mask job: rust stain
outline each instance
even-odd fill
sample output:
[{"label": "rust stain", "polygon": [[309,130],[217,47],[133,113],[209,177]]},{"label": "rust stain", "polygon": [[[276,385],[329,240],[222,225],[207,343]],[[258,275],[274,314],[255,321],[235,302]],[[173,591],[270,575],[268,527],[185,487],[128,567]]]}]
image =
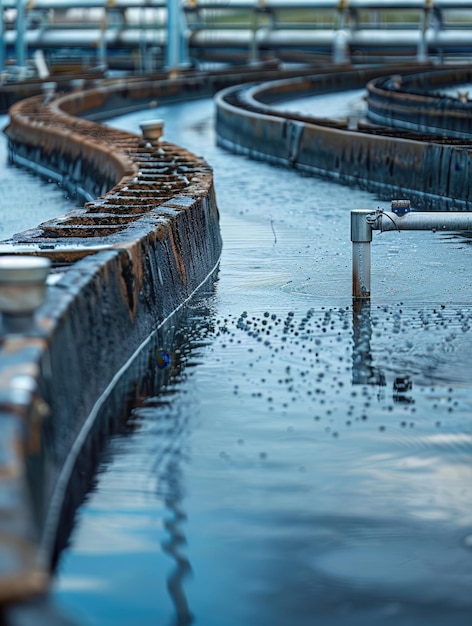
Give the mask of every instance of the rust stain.
[{"label": "rust stain", "polygon": [[187,281],[186,270],[181,248],[180,241],[179,237],[174,235],[173,231],[171,226],[168,231],[168,235],[177,269],[184,285],[186,285]]},{"label": "rust stain", "polygon": [[[82,207],[16,236],[4,246],[10,254],[22,254],[27,243],[28,253],[49,257],[54,264],[67,266],[84,257],[105,250],[115,250],[93,275],[99,277],[88,285],[91,289],[87,304],[87,324],[89,311],[98,306],[107,289],[113,289],[116,304],[128,313],[133,329],[143,293],[154,294],[145,283],[158,246],[169,253],[166,261],[171,265],[173,259],[183,285],[188,283],[184,257],[191,252],[183,247],[179,235],[179,223],[188,211],[200,210],[201,197],[214,197],[212,170],[202,159],[181,148],[165,142],[155,146],[145,143],[141,137],[73,117],[73,113],[102,105],[106,99],[101,90],[91,90],[43,103],[44,96],[21,101],[10,109],[10,121],[7,131],[11,153],[51,168],[69,177],[69,181],[95,193],[98,197]],[[46,338],[23,337],[3,340],[4,365],[0,371],[0,389],[4,392],[2,409],[26,426],[10,445],[10,456],[0,468],[0,482],[26,480],[24,464],[26,457],[43,453],[42,423],[50,414],[51,408],[38,394],[37,388],[42,374],[42,356],[47,355],[50,342],[54,342],[58,322],[68,328],[67,314],[77,295],[72,289],[61,296],[59,311],[38,317],[38,329]],[[15,572],[8,570],[0,575],[0,603],[18,601],[46,591],[49,581],[48,574],[37,567],[37,545],[28,541],[20,529],[12,536],[0,533],[0,549],[12,552],[19,566]],[[14,376],[29,377],[37,383],[19,399],[14,393]],[[12,514],[28,519],[31,512],[28,503],[20,502],[12,510]],[[185,86],[185,81],[181,84],[149,89],[149,94],[177,92]],[[78,286],[90,278],[86,270],[84,276],[78,270]],[[185,291],[177,283],[172,290],[178,298]],[[135,90],[141,98],[146,91],[142,87]]]},{"label": "rust stain", "polygon": [[135,247],[121,250],[119,260],[121,268],[118,274],[121,296],[127,307],[131,321],[134,320],[136,314],[137,308],[139,286],[135,273],[138,265],[133,257],[132,251],[134,250]]}]

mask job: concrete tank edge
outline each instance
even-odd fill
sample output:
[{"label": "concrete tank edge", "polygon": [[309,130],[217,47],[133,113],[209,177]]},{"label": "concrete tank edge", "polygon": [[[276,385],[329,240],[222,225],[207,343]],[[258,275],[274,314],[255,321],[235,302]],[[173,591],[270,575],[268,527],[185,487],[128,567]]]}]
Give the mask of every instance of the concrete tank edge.
[{"label": "concrete tank edge", "polygon": [[[254,158],[288,166],[375,192],[389,200],[392,196],[411,198],[422,210],[470,210],[472,200],[468,172],[472,169],[471,153],[466,141],[452,137],[449,146],[445,137],[426,135],[383,129],[373,133],[369,128],[360,127],[358,131],[329,121],[293,114],[285,114],[267,106],[264,101],[277,101],[289,91],[294,98],[298,88],[303,96],[308,92],[310,78],[273,81],[259,86],[251,90],[249,99],[239,87],[231,87],[219,93],[216,99],[216,131],[218,144],[232,151],[246,154]],[[388,76],[394,68],[385,68],[385,72]],[[325,80],[323,76],[319,82],[322,87]],[[456,76],[458,69],[450,68]],[[344,73],[349,78],[350,71]],[[368,72],[362,74],[367,78]]]},{"label": "concrete tank edge", "polygon": [[[59,280],[49,286],[47,299],[37,313],[35,327],[20,336],[4,336],[1,349],[0,376],[1,410],[10,435],[1,445],[7,447],[1,485],[11,496],[2,516],[7,545],[0,547],[11,557],[10,568],[0,573],[0,604],[18,603],[47,593],[50,566],[62,501],[57,496],[58,482],[68,480],[62,473],[70,451],[103,393],[157,325],[173,314],[216,269],[221,251],[218,211],[211,170],[204,161],[181,148],[163,143],[153,148],[136,135],[122,133],[111,157],[90,136],[92,122],[87,121],[88,130],[82,138],[76,121],[72,132],[67,127],[71,118],[63,119],[51,129],[26,115],[20,101],[8,128],[11,157],[22,156],[25,164],[39,160],[63,181],[72,179],[75,184],[85,169],[76,165],[81,158],[91,173],[87,187],[90,192],[97,192],[94,174],[112,190],[92,205],[17,236],[3,246],[2,254],[25,254],[25,249],[35,255],[48,256],[54,263],[70,263]],[[140,161],[127,158],[130,142],[137,155],[144,155],[147,164],[153,151],[170,155],[182,174],[173,193],[154,202],[152,198],[140,214],[99,239],[99,247],[80,220],[93,221],[111,194],[119,199],[139,173]],[[126,147],[124,157],[117,155],[123,143]],[[55,508],[51,522],[51,501]],[[181,182],[188,177],[187,184],[182,187]]]}]

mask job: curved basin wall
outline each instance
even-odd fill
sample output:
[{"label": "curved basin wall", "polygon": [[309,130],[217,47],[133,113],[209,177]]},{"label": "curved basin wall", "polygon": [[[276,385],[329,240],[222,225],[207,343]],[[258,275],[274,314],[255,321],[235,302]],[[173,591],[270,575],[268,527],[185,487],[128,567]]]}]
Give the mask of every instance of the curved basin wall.
[{"label": "curved basin wall", "polygon": [[[86,485],[67,487],[72,456],[111,383],[153,329],[189,297],[217,266],[221,250],[218,213],[211,170],[205,162],[183,149],[161,141],[156,147],[133,134],[119,132],[77,117],[97,119],[178,100],[206,96],[234,82],[272,79],[282,74],[275,64],[262,67],[193,74],[178,78],[108,80],[88,91],[76,91],[47,101],[43,95],[20,102],[11,109],[8,129],[10,160],[56,180],[86,202],[84,206],[0,244],[0,254],[29,254],[46,256],[63,269],[60,278],[48,287],[47,300],[36,315],[36,327],[21,336],[3,336],[0,354],[0,394],[2,429],[0,459],[2,498],[0,505],[0,607],[46,592],[59,515],[66,497],[76,503]],[[44,618],[40,604],[37,623],[53,623],[51,617]],[[301,71],[293,70],[283,73],[290,76]]]},{"label": "curved basin wall", "polygon": [[[221,146],[259,158],[294,167],[378,192],[387,198],[411,198],[421,208],[436,210],[470,210],[472,198],[469,182],[472,166],[470,151],[466,141],[448,137],[428,136],[361,124],[358,130],[349,130],[346,124],[334,123],[273,111],[263,102],[276,99],[277,88],[282,95],[289,90],[288,83],[299,84],[294,81],[278,81],[278,85],[268,84],[252,89],[250,101],[244,88],[230,88],[217,95],[217,140]],[[302,83],[303,94],[307,90]]]},{"label": "curved basin wall", "polygon": [[0,548],[5,568],[0,568],[0,602],[10,603],[46,591],[59,516],[67,490],[67,467],[70,453],[91,422],[110,385],[117,382],[116,376],[153,330],[179,307],[217,267],[221,249],[219,221],[211,168],[202,160],[182,148],[163,142],[153,145],[132,133],[123,133],[68,115],[61,107],[64,102],[73,108],[73,98],[77,98],[83,111],[96,99],[93,92],[89,96],[76,94],[44,104],[42,96],[18,103],[12,109],[8,130],[11,160],[53,176],[90,199],[84,207],[18,235],[1,245],[1,253],[45,255],[62,268],[59,279],[48,286],[46,302],[37,313],[35,327],[21,336],[9,335],[3,337],[0,355],[0,394],[4,428],[8,428],[9,437],[2,430],[2,491],[9,495],[1,501],[2,530]]},{"label": "curved basin wall", "polygon": [[441,70],[380,78],[370,81],[368,85],[368,117],[375,123],[421,132],[432,132],[446,136],[462,138],[469,142],[472,135],[472,105],[465,91],[462,99],[447,96],[439,91],[451,85],[471,84],[472,80],[472,71],[466,67],[453,70]]}]

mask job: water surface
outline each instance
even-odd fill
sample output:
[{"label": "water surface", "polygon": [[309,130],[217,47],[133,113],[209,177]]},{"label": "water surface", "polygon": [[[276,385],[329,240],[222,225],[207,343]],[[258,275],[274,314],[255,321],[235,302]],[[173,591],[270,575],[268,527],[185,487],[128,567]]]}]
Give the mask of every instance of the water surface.
[{"label": "water surface", "polygon": [[[14,166],[8,165],[8,141],[6,135],[0,132],[0,241],[10,238],[14,234],[36,226],[42,222],[64,214],[74,206],[67,194],[55,181],[42,180],[25,169]],[[9,119],[7,115],[0,115],[0,131],[6,127]]]},{"label": "water surface", "polygon": [[[130,413],[127,433],[110,438],[93,487],[79,511],[69,547],[62,555],[54,586],[54,598],[82,624],[121,625],[284,626],[379,626],[453,626],[470,624],[472,569],[472,381],[471,241],[461,236],[426,233],[385,233],[373,239],[372,305],[352,309],[349,210],[388,206],[371,194],[228,154],[214,146],[212,103],[205,100],[117,118],[112,124],[136,132],[140,121],[159,116],[166,120],[166,138],[204,156],[214,166],[224,245],[219,272],[155,341],[155,355],[164,350],[172,359],[166,375]],[[157,357],[149,361],[155,370],[161,362]]]}]

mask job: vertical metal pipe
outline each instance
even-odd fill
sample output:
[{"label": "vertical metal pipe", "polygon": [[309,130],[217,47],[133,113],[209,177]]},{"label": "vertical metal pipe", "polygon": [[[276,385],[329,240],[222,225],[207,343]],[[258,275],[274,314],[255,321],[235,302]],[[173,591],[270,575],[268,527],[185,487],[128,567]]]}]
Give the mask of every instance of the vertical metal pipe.
[{"label": "vertical metal pipe", "polygon": [[25,4],[24,0],[16,0],[16,8],[17,12],[16,23],[16,62],[17,66],[21,67],[25,66],[26,53],[25,46]]},{"label": "vertical metal pipe", "polygon": [[352,294],[353,298],[370,298],[371,284],[371,251],[372,229],[366,218],[373,211],[365,210],[355,210],[351,212],[351,231],[352,253]]},{"label": "vertical metal pipe", "polygon": [[180,65],[188,67],[190,64],[189,49],[187,33],[187,19],[185,11],[181,3],[179,13],[179,35],[180,33],[179,49]]},{"label": "vertical metal pipe", "polygon": [[103,14],[101,22],[100,33],[100,38],[98,48],[98,65],[101,70],[106,70],[108,66],[107,59],[107,43],[108,15],[108,8],[110,5],[110,1],[105,3],[103,10]]},{"label": "vertical metal pipe", "polygon": [[3,0],[0,0],[0,72],[3,72],[5,68],[5,64],[6,54],[5,50],[4,17],[4,11]]},{"label": "vertical metal pipe", "polygon": [[428,59],[428,55],[427,32],[428,27],[430,12],[431,8],[433,4],[432,0],[426,0],[426,2],[422,12],[422,19],[420,20],[418,45],[417,50],[417,62],[426,62]]},{"label": "vertical metal pipe", "polygon": [[146,24],[146,17],[145,8],[146,7],[142,6],[139,12],[139,64],[138,68],[140,73],[144,73],[145,71],[146,40],[147,39]]},{"label": "vertical metal pipe", "polygon": [[258,43],[257,39],[259,27],[259,19],[258,6],[262,6],[260,1],[257,5],[253,6],[252,11],[252,21],[251,28],[252,34],[250,42],[250,57],[249,62],[252,64],[256,64],[258,61],[259,52],[258,54]]},{"label": "vertical metal pipe", "polygon": [[179,7],[179,0],[167,0],[168,19],[167,22],[167,70],[171,72],[177,70],[180,64],[179,54],[180,48]]}]

